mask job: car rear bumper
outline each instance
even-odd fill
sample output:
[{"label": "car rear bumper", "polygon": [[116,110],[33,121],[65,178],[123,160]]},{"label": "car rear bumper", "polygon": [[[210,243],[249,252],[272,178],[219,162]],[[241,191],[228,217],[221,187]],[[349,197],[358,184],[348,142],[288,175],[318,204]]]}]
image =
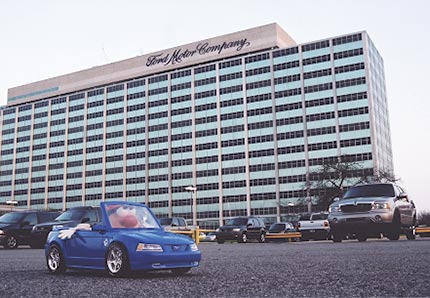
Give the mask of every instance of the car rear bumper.
[{"label": "car rear bumper", "polygon": [[307,229],[305,230],[300,230],[300,231],[302,235],[302,239],[306,240],[309,239],[328,239],[330,235],[330,230],[328,229]]}]

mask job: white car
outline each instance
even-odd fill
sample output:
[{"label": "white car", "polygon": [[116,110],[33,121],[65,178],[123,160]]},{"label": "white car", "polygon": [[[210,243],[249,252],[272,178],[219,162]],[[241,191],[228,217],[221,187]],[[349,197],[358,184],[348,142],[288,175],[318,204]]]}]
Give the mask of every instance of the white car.
[{"label": "white car", "polygon": [[398,185],[391,183],[376,183],[356,186],[349,189],[345,194],[342,200],[337,201],[330,205],[329,210],[329,221],[334,242],[340,242],[348,235],[354,234],[359,241],[365,241],[369,237],[380,237],[381,234],[392,240],[398,240],[401,232],[404,232],[409,240],[415,239],[416,212],[414,203],[408,197],[405,191]]}]

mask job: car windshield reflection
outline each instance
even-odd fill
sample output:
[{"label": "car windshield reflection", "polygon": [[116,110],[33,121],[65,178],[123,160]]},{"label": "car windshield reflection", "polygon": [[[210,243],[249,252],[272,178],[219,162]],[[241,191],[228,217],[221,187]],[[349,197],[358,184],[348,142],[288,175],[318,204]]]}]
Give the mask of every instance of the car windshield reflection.
[{"label": "car windshield reflection", "polygon": [[160,227],[155,217],[151,214],[146,206],[141,206],[130,204],[123,203],[125,204],[106,204],[105,207],[109,222],[112,228],[126,228],[130,229],[149,228],[160,228]]},{"label": "car windshield reflection", "polygon": [[247,224],[248,220],[247,218],[233,218],[235,219],[228,220],[226,223],[227,226],[242,226]]},{"label": "car windshield reflection", "polygon": [[277,233],[281,232],[285,230],[285,224],[272,224],[270,228],[269,227],[269,232]]},{"label": "car windshield reflection", "polygon": [[394,190],[391,184],[382,184],[374,185],[370,184],[368,185],[357,186],[350,189],[346,192],[343,199],[355,198],[362,197],[394,197]]}]

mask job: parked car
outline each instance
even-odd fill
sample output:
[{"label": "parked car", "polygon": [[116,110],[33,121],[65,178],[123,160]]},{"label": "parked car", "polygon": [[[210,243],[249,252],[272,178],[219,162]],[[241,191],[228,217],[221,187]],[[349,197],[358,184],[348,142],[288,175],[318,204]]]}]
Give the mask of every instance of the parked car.
[{"label": "parked car", "polygon": [[265,242],[266,229],[264,221],[260,218],[251,216],[252,217],[239,217],[228,220],[225,225],[219,227],[216,231],[216,238],[218,243],[221,244],[228,240],[235,240],[240,243],[245,243],[249,240],[257,240],[261,243]]},{"label": "parked car", "polygon": [[328,215],[327,211],[318,213],[306,214],[301,217],[298,224],[299,230],[302,235],[302,240],[325,240],[330,239],[331,236],[330,231],[330,227],[328,219],[327,221]]},{"label": "parked car", "polygon": [[365,241],[369,237],[378,237],[382,234],[391,240],[398,240],[402,230],[406,235],[408,240],[415,240],[416,210],[415,205],[408,197],[404,189],[397,185],[392,183],[376,183],[374,184],[366,184],[353,187],[348,190],[342,199],[330,205],[329,210],[330,213],[328,218],[330,223],[332,236],[334,242],[341,242],[347,234],[353,234],[360,241]]},{"label": "parked car", "polygon": [[102,222],[92,225],[85,223],[72,228],[59,228],[55,227],[48,237],[45,252],[46,262],[48,271],[53,274],[63,273],[68,269],[97,269],[105,270],[111,276],[125,276],[136,270],[170,270],[177,274],[183,274],[200,264],[201,254],[195,242],[188,237],[164,231],[156,217],[146,205],[137,203],[109,201],[100,203],[102,218]]},{"label": "parked car", "polygon": [[216,233],[214,232],[210,232],[204,235],[206,236],[202,239],[199,240],[202,242],[212,242],[216,241]]},{"label": "parked car", "polygon": [[[298,231],[297,230],[291,222],[277,222],[279,223],[274,223],[270,226],[266,235],[267,236],[278,236],[285,235],[289,233],[293,233]],[[288,238],[276,238],[266,237],[266,241],[269,241],[269,239],[272,241],[288,241]],[[294,238],[291,240],[296,241],[300,240],[299,236],[298,238]]]},{"label": "parked car", "polygon": [[161,218],[159,219],[160,223],[164,228],[167,231],[178,230],[182,230],[189,231],[190,229],[188,226],[186,221],[185,218],[181,217],[171,217],[167,218]]},{"label": "parked car", "polygon": [[38,211],[18,211],[16,212],[10,212],[5,214],[0,217],[0,244],[7,248],[12,249],[16,248],[20,245],[30,245],[30,234],[34,226],[34,225],[52,220],[60,214],[60,212]]},{"label": "parked car", "polygon": [[30,244],[32,248],[43,248],[46,242],[47,236],[54,226],[69,227],[73,227],[80,223],[88,223],[92,224],[101,221],[101,211],[99,207],[83,206],[80,206],[71,208],[60,215],[52,221],[47,222],[35,225],[31,231],[30,240]]}]

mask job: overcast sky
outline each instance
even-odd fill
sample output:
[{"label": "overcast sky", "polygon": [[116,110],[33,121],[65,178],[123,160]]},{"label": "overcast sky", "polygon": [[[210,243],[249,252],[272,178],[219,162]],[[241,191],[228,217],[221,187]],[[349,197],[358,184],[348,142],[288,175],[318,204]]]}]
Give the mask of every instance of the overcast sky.
[{"label": "overcast sky", "polygon": [[155,1],[121,0],[72,0],[68,1],[0,0],[0,106],[7,103],[7,89],[48,78],[204,39],[276,22],[299,43],[308,42],[363,30],[367,31],[384,59],[392,138],[395,172],[420,210],[430,210],[430,193],[427,189],[427,182],[430,186],[430,98],[426,89],[429,84],[430,60],[430,1],[360,0],[317,1],[293,0],[266,1],[256,0],[177,1],[173,0]]}]

